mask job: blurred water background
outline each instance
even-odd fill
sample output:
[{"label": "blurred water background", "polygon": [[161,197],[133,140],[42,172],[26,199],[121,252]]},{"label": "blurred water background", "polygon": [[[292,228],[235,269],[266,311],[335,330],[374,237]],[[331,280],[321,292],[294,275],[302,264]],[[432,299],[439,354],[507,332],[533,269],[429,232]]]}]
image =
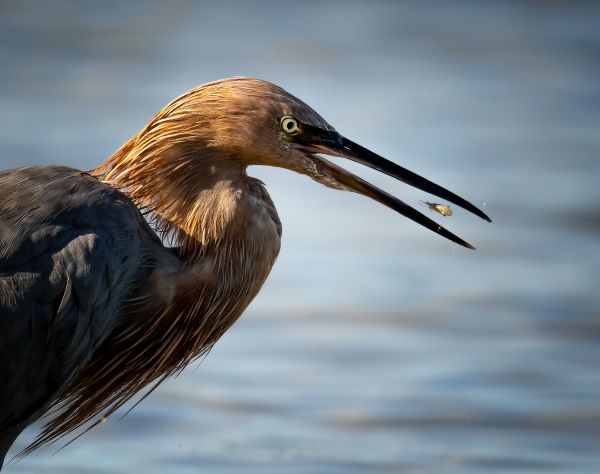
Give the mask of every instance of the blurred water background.
[{"label": "blurred water background", "polygon": [[[62,163],[87,170],[103,160],[173,97],[202,82],[234,75],[257,76],[279,84],[314,107],[344,135],[482,205],[495,221],[490,225],[460,210],[443,223],[479,248],[476,252],[466,251],[363,197],[325,189],[303,176],[276,169],[252,169],[250,173],[266,181],[284,224],[283,250],[269,280],[250,308],[205,359],[162,387],[121,422],[114,418],[51,458],[57,446],[44,449],[7,468],[6,473],[297,473],[415,473],[600,472],[600,239],[600,3],[563,1],[337,1],[173,2],[127,1],[1,1],[0,6],[0,166],[6,168],[29,164]],[[343,165],[415,206],[428,196],[360,166]],[[40,428],[35,426],[20,437],[11,454],[24,447]]]}]

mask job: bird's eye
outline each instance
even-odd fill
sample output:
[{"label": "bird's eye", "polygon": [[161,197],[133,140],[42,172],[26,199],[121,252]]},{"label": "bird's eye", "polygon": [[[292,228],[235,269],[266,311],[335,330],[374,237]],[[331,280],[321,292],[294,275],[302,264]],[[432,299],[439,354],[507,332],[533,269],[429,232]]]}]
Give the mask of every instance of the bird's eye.
[{"label": "bird's eye", "polygon": [[300,132],[298,121],[294,118],[290,116],[285,116],[280,120],[280,125],[283,131],[287,134],[291,135],[296,134]]}]

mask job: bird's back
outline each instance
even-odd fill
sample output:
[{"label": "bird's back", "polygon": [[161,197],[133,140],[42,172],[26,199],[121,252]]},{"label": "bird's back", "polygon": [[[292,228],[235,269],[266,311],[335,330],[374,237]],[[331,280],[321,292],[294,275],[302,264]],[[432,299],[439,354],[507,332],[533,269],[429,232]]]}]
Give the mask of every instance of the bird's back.
[{"label": "bird's back", "polygon": [[24,427],[40,415],[61,392],[115,325],[119,307],[140,277],[150,268],[148,245],[155,245],[158,240],[133,203],[123,194],[84,172],[65,167],[50,166],[21,168],[0,172],[0,466],[7,450]]}]

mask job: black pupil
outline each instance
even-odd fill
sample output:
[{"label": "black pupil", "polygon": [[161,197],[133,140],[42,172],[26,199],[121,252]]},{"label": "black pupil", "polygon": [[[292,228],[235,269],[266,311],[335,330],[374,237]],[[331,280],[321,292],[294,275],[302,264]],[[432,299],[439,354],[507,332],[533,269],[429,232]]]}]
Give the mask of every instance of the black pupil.
[{"label": "black pupil", "polygon": [[292,122],[291,120],[287,122],[286,126],[287,130],[292,130],[292,129],[294,126],[293,120]]}]

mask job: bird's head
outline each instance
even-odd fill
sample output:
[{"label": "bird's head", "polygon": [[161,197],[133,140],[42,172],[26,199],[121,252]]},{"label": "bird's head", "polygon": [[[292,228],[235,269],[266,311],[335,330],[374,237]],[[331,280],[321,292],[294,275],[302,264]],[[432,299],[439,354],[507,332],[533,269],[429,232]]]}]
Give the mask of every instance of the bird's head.
[{"label": "bird's head", "polygon": [[[241,169],[251,165],[264,165],[286,168],[309,176],[316,181],[332,188],[356,192],[387,206],[433,231],[465,247],[474,248],[469,244],[412,207],[320,156],[327,155],[345,158],[372,168],[457,205],[488,221],[489,217],[469,202],[448,190],[386,159],[342,136],[313,109],[278,86],[259,79],[239,77],[204,84],[177,98],[157,114],[134,141],[135,152],[129,153],[125,145],[125,152],[136,160],[134,167],[140,162],[141,150],[157,148],[154,156],[173,164],[173,157],[188,157],[212,155],[219,156],[223,171]],[[115,174],[115,168],[108,173]]]},{"label": "bird's head", "polygon": [[241,158],[244,163],[282,167],[304,174],[329,187],[356,192],[371,198],[395,210],[405,216],[459,244],[472,249],[470,245],[415,209],[320,156],[327,155],[342,157],[367,166],[455,204],[490,222],[487,215],[466,200],[438,185],[378,155],[342,136],[317,113],[310,107],[281,88],[265,81],[248,78],[233,78],[208,85],[220,99],[214,104],[220,118],[209,122],[214,129],[214,139],[222,138],[218,145]]}]

